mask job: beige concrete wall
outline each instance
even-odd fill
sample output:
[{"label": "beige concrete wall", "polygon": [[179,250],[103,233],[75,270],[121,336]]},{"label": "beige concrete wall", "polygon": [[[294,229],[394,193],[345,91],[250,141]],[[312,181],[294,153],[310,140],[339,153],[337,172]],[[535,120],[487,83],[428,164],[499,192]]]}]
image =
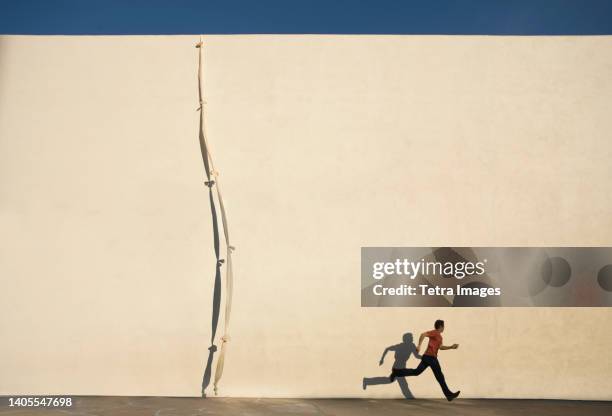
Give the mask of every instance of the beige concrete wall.
[{"label": "beige concrete wall", "polygon": [[[436,246],[440,245],[505,246],[612,245],[612,116],[612,37],[536,37],[217,36],[206,38],[206,89],[211,146],[222,177],[236,249],[235,307],[222,396],[307,396],[400,397],[396,384],[361,389],[362,376],[386,375],[391,362],[377,366],[384,347],[399,342],[403,332],[428,330],[435,318],[446,319],[445,340],[461,348],[440,353],[448,383],[467,397],[503,397],[611,399],[610,308],[456,309],[396,308],[360,308],[359,254],[361,245]],[[14,37],[0,37],[0,384],[2,394],[197,395],[208,344],[213,265],[210,222],[197,139],[196,37]],[[431,373],[409,381],[417,397],[441,396]]]}]

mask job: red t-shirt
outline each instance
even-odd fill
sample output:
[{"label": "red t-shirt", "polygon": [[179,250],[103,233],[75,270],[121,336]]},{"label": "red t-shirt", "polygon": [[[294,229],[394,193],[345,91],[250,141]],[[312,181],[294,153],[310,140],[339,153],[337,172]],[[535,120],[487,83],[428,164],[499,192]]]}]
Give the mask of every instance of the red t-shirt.
[{"label": "red t-shirt", "polygon": [[425,333],[429,340],[428,346],[424,355],[428,355],[430,356],[437,357],[437,353],[439,349],[442,344],[442,337],[440,332],[436,330],[432,330]]}]

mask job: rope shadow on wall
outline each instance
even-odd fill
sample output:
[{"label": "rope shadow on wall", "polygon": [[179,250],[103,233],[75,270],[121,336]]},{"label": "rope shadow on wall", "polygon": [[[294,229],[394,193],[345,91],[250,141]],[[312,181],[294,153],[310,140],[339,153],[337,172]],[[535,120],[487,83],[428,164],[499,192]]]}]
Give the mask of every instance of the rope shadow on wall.
[{"label": "rope shadow on wall", "polygon": [[[202,35],[196,46],[198,53],[198,89],[199,105],[198,109],[200,113],[199,122],[199,142],[206,176],[205,185],[207,186],[212,218],[214,251],[216,260],[213,295],[213,303],[210,344],[208,356],[202,380],[201,391],[202,397],[206,397],[206,391],[211,381],[214,357],[217,347],[215,343],[221,306],[222,267],[225,263],[225,296],[224,331],[221,337],[221,348],[215,369],[213,386],[215,395],[218,391],[218,385],[223,373],[226,345],[229,340],[229,321],[231,311],[233,280],[232,253],[234,249],[230,242],[227,218],[219,181],[219,173],[215,168],[207,138],[205,119],[205,101],[203,97],[203,68],[202,64],[203,44]],[[221,258],[221,243],[217,210],[217,203],[221,215],[226,259]]]}]

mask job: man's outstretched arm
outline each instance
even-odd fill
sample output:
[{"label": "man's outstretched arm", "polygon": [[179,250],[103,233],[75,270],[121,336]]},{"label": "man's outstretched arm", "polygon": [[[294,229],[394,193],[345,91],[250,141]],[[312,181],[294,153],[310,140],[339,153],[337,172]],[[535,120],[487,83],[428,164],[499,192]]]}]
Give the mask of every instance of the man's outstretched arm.
[{"label": "man's outstretched arm", "polygon": [[459,344],[454,344],[450,346],[440,346],[440,350],[444,350],[457,349],[459,346]]},{"label": "man's outstretched arm", "polygon": [[416,351],[417,354],[421,353],[420,352],[421,346],[423,341],[427,336],[427,332],[425,332],[420,335],[419,340]]}]

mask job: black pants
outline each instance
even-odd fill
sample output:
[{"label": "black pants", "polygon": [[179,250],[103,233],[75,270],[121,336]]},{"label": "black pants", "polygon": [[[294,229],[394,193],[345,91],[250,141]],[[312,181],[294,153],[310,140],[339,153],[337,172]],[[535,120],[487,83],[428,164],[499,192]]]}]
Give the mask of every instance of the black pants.
[{"label": "black pants", "polygon": [[421,374],[427,367],[431,367],[432,370],[446,397],[452,394],[447,385],[439,363],[437,358],[432,356],[427,355],[423,355],[420,363],[416,369],[394,369],[395,376],[397,377],[416,376]]}]

